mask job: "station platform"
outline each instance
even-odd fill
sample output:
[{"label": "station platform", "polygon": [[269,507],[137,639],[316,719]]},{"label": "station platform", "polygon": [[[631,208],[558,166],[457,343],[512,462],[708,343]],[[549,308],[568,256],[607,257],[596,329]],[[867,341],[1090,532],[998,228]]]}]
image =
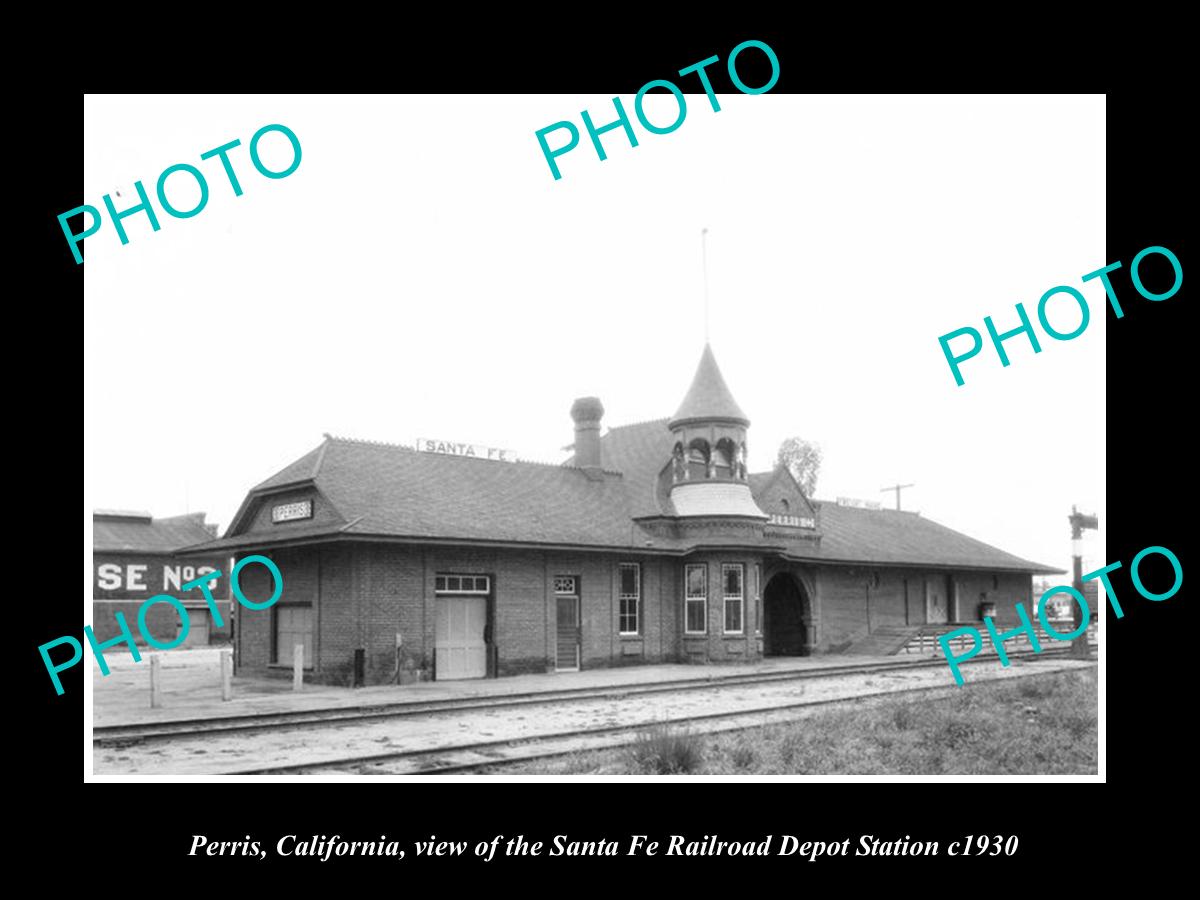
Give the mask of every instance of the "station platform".
[{"label": "station platform", "polygon": [[149,659],[110,661],[111,674],[103,677],[93,662],[93,725],[98,726],[135,725],[275,713],[369,707],[405,703],[422,704],[443,701],[530,695],[568,690],[607,689],[678,682],[713,681],[747,674],[847,668],[875,662],[918,663],[931,657],[857,656],[778,657],[746,664],[663,664],[594,669],[568,673],[529,674],[488,679],[415,683],[354,688],[314,685],[293,692],[290,680],[234,677],[232,700],[222,702],[220,684],[220,651],[212,647],[162,653],[162,707],[150,708]]}]

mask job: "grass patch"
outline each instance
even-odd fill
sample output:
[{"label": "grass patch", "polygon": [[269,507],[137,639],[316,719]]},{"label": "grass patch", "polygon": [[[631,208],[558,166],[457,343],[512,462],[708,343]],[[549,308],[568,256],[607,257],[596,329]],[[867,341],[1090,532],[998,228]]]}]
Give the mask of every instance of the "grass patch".
[{"label": "grass patch", "polygon": [[631,774],[655,774],[660,775],[693,774],[699,771],[704,761],[704,740],[689,730],[658,724],[640,733],[635,742],[626,749],[625,756]]},{"label": "grass patch", "polygon": [[899,698],[857,708],[816,712],[791,723],[712,735],[699,734],[663,725],[646,730],[631,747],[575,754],[564,758],[494,768],[506,774],[704,774],[727,775],[816,774],[1096,774],[1098,753],[1096,669],[976,684],[969,683],[945,699]]}]

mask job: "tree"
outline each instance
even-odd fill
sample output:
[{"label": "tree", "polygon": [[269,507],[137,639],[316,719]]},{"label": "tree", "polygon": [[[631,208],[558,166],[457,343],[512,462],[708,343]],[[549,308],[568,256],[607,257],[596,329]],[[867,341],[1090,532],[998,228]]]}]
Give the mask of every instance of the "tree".
[{"label": "tree", "polygon": [[790,437],[781,443],[777,457],[777,465],[786,466],[797,481],[806,497],[810,498],[814,495],[822,459],[822,452],[817,444],[798,437]]}]

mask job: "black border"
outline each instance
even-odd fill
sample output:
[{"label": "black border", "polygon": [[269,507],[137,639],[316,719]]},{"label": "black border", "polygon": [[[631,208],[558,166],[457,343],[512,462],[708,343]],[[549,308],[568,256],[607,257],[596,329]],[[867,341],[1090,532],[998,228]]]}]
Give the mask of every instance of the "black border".
[{"label": "black border", "polygon": [[[31,823],[51,858],[71,858],[79,871],[115,874],[133,843],[140,884],[172,884],[201,870],[225,887],[253,870],[315,888],[340,886],[362,863],[305,864],[185,855],[195,832],[226,840],[337,833],[353,838],[438,836],[473,841],[500,833],[541,839],[563,832],[579,839],[675,833],[745,840],[771,833],[830,840],[867,834],[947,840],[971,833],[1018,834],[1019,855],[960,863],[941,858],[806,863],[790,859],[511,859],[485,864],[459,859],[378,863],[394,885],[416,890],[438,866],[461,887],[464,876],[503,870],[524,876],[544,874],[651,872],[669,882],[598,881],[609,890],[670,889],[695,881],[710,887],[713,870],[733,874],[747,890],[798,889],[831,873],[847,888],[870,874],[897,889],[917,873],[933,879],[926,889],[969,889],[1002,868],[1013,886],[1036,884],[1034,872],[1051,871],[1078,884],[1093,868],[1097,843],[1118,827],[1123,854],[1156,847],[1170,825],[1145,809],[1156,791],[1182,775],[1189,759],[1173,739],[1176,722],[1187,720],[1183,665],[1190,649],[1183,592],[1158,605],[1136,598],[1124,570],[1113,579],[1127,615],[1108,619],[1108,779],[1120,797],[1088,784],[781,784],[690,782],[686,784],[407,784],[348,795],[340,788],[253,787],[233,782],[208,792],[159,785],[81,785],[82,667],[65,674],[63,698],[49,689],[35,644],[61,634],[78,634],[77,602],[39,578],[19,632],[23,699],[31,700],[36,781],[48,792]],[[631,19],[619,37],[583,32],[547,39],[524,36],[515,20],[501,33],[480,25],[479,45],[423,31],[385,48],[369,37],[358,60],[332,84],[328,66],[296,65],[297,45],[261,51],[253,68],[227,47],[218,51],[225,64],[184,74],[160,90],[246,90],[266,85],[258,73],[289,64],[298,77],[273,89],[353,90],[368,84],[396,90],[632,94],[643,83],[754,37],[770,43],[782,62],[777,93],[881,88],[963,92],[1015,89],[1023,79],[1036,89],[1104,91],[1116,67],[1149,64],[1155,86],[1108,93],[1108,259],[1127,266],[1113,280],[1125,302],[1125,319],[1108,318],[1109,559],[1126,561],[1149,543],[1170,547],[1189,570],[1183,530],[1188,463],[1185,290],[1164,303],[1141,302],[1127,281],[1128,261],[1145,245],[1169,246],[1187,269],[1183,229],[1186,145],[1173,128],[1189,104],[1174,97],[1169,48],[1157,43],[1132,60],[1136,35],[1115,55],[1112,35],[1055,27],[1044,11],[1036,22],[1014,11],[1005,20],[965,27],[960,41],[929,37],[908,13],[831,28],[819,19],[775,28],[697,27],[653,36]],[[83,202],[67,173],[77,172],[82,95],[68,90],[28,100],[27,117],[41,128],[31,177],[23,180],[39,253],[54,299],[83,296],[83,267],[74,265],[54,216]],[[18,398],[16,415],[47,422],[53,401]],[[1083,420],[1055,438],[1082,443],[1106,438]],[[1134,797],[1145,818],[1136,828],[1118,814]],[[321,46],[305,39],[298,46],[307,63],[321,56]],[[52,339],[43,348],[53,365],[67,351]],[[85,813],[70,817],[67,792]],[[763,881],[764,867],[790,881]],[[335,24],[330,42],[346,41]]]}]

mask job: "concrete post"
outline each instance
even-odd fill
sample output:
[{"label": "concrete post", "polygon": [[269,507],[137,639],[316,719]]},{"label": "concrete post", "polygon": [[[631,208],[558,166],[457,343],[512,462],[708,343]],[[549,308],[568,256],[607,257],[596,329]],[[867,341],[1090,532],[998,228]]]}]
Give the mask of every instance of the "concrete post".
[{"label": "concrete post", "polygon": [[220,653],[221,687],[223,701],[230,701],[232,697],[233,650],[229,649],[223,649]]},{"label": "concrete post", "polygon": [[161,663],[161,655],[157,653],[152,653],[149,658],[150,666],[150,676],[151,708],[158,708],[162,706]]},{"label": "concrete post", "polygon": [[293,655],[293,691],[301,691],[303,687],[304,646],[304,644],[295,644]]}]

